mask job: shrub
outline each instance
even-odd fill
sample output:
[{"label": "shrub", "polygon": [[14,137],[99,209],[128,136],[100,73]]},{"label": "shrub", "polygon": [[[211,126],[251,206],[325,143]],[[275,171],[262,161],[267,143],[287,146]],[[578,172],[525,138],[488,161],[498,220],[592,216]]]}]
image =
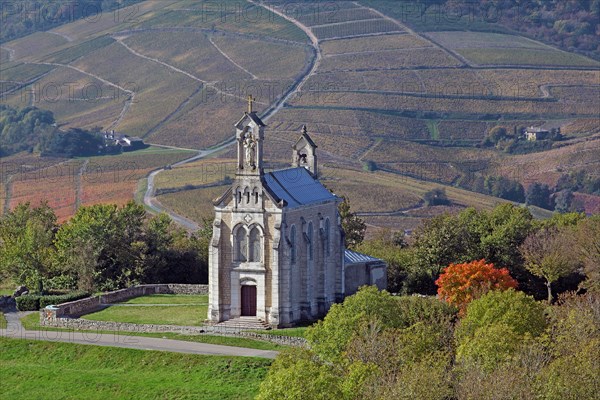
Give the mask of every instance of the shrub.
[{"label": "shrub", "polygon": [[90,293],[81,291],[77,291],[79,292],[74,292],[61,295],[53,295],[41,296],[39,300],[39,309],[43,308],[49,305],[55,305],[77,300],[90,296]]},{"label": "shrub", "polygon": [[20,311],[36,311],[49,305],[54,305],[69,302],[90,296],[91,293],[79,291],[65,294],[55,295],[24,295],[16,298],[17,308]]},{"label": "shrub", "polygon": [[18,311],[35,311],[39,310],[40,306],[40,295],[23,295],[16,298],[16,303]]}]

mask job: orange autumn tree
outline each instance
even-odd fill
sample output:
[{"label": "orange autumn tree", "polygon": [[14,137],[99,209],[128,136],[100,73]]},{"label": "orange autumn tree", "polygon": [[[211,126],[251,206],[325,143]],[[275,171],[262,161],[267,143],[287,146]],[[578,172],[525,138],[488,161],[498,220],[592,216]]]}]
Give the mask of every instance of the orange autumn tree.
[{"label": "orange autumn tree", "polygon": [[504,268],[495,268],[492,263],[486,263],[484,259],[460,264],[451,264],[443,270],[443,272],[435,282],[438,287],[438,296],[446,302],[459,308],[462,312],[471,301],[479,297],[492,290],[504,290],[517,287],[517,281],[510,276],[508,269]]}]

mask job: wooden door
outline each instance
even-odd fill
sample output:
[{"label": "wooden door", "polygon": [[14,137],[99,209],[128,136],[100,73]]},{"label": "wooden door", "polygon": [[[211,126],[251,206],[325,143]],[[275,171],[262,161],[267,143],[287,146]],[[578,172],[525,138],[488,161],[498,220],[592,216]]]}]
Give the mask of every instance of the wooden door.
[{"label": "wooden door", "polygon": [[241,298],[242,302],[241,309],[241,316],[256,316],[257,298],[257,293],[256,286],[243,285],[241,288]]}]

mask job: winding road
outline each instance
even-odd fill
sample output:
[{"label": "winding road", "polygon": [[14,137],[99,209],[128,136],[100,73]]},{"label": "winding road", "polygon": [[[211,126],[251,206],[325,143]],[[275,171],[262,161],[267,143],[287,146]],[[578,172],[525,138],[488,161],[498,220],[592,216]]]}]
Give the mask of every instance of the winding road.
[{"label": "winding road", "polygon": [[30,340],[37,340],[55,342],[65,342],[78,344],[160,351],[164,351],[191,354],[253,357],[269,358],[274,359],[279,352],[274,351],[210,344],[160,338],[146,337],[129,335],[125,332],[121,333],[103,333],[92,331],[75,331],[27,330],[23,328],[20,318],[32,312],[18,312],[14,309],[4,314],[7,321],[7,329],[0,329],[0,337]]}]

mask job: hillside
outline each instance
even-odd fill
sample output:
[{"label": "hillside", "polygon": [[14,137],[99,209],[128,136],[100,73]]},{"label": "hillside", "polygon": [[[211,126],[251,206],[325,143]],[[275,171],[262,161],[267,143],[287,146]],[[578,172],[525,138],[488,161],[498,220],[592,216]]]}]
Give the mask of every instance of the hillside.
[{"label": "hillside", "polygon": [[[471,180],[475,174],[505,176],[525,185],[534,180],[554,182],[563,170],[598,171],[600,147],[596,134],[600,132],[600,63],[494,26],[478,24],[476,33],[442,25],[410,23],[390,1],[273,3],[261,7],[252,2],[227,1],[216,3],[193,0],[147,1],[120,10],[123,18],[100,18],[93,23],[83,19],[2,44],[0,75],[2,101],[14,106],[32,105],[53,111],[62,126],[90,128],[97,126],[144,138],[146,142],[192,149],[206,148],[227,141],[233,134],[231,126],[245,107],[246,95],[253,94],[259,111],[269,111],[265,156],[275,162],[288,162],[290,145],[304,123],[317,143],[328,174],[335,174],[336,168],[359,170],[368,164],[389,174],[452,185]],[[562,130],[564,141],[543,143],[535,154],[511,154],[498,147],[480,147],[492,127],[503,126],[510,132],[532,125]],[[222,158],[232,158],[232,149],[222,153]],[[586,158],[577,157],[584,145]]]}]

